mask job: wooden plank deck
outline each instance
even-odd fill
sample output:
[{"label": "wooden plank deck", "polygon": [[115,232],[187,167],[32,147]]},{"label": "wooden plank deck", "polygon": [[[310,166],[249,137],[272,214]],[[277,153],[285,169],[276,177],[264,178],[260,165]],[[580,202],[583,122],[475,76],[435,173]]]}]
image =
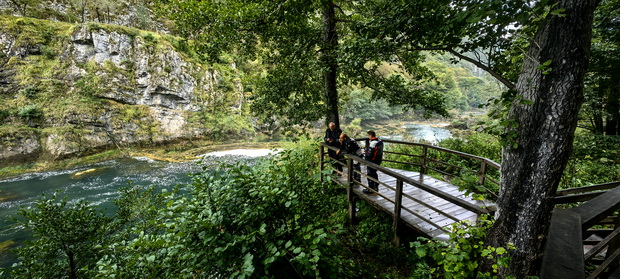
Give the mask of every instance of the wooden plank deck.
[{"label": "wooden plank deck", "polygon": [[[443,240],[449,239],[447,234],[453,224],[459,221],[468,220],[475,223],[478,214],[412,185],[404,183],[403,190],[401,217],[405,224],[422,235],[428,237]],[[365,187],[357,185],[353,187],[353,191],[360,199],[364,200],[375,207],[393,216],[395,208],[394,200],[395,198],[396,178],[378,172],[380,181],[393,189],[388,188],[384,185],[379,184],[379,194],[369,195],[362,192]],[[426,175],[421,175],[417,172],[388,168],[402,175],[413,179],[472,204],[482,207],[494,205],[488,201],[477,201],[465,196],[463,192],[459,191],[458,187]],[[334,180],[340,184],[346,185],[346,177],[341,176]],[[362,184],[368,185],[366,177],[362,174]],[[366,167],[362,165],[362,173],[366,174]]]}]

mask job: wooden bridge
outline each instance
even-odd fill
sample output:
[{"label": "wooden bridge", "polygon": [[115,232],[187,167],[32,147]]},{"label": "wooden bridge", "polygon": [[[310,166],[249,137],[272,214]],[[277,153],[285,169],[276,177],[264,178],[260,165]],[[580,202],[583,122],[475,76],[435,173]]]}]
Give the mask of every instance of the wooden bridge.
[{"label": "wooden bridge", "polygon": [[[356,202],[360,199],[393,216],[394,241],[397,245],[400,241],[401,226],[406,225],[423,236],[431,238],[448,239],[447,234],[454,223],[468,220],[474,223],[480,214],[489,213],[495,209],[493,203],[485,200],[477,201],[468,196],[456,186],[428,175],[429,171],[444,176],[461,178],[467,175],[474,178],[481,187],[490,184],[494,187],[498,187],[497,179],[487,175],[487,169],[493,169],[495,174],[499,177],[499,165],[491,160],[473,155],[426,144],[387,140],[383,140],[386,145],[384,153],[384,165],[398,166],[400,168],[392,168],[371,163],[353,155],[345,154],[341,161],[329,156],[327,150],[338,150],[323,143],[320,150],[321,171],[327,162],[343,165],[343,173],[334,169],[335,175],[329,177],[346,188],[349,205],[349,218],[354,221],[356,212]],[[379,183],[379,191],[374,195],[363,194],[362,189],[368,189],[368,179]],[[376,169],[379,176],[378,180],[368,177],[365,170],[368,166]],[[451,163],[452,160],[466,161],[466,165],[476,167],[467,168]],[[355,170],[354,164],[361,164],[361,170]],[[368,147],[368,139],[358,139],[359,142],[365,142]],[[355,180],[356,175],[363,179]]]},{"label": "wooden bridge", "polygon": [[[393,220],[394,244],[400,244],[403,224],[422,236],[444,240],[454,223],[467,220],[475,222],[480,215],[494,212],[495,205],[489,200],[475,200],[467,196],[465,191],[446,181],[465,180],[479,192],[485,192],[493,198],[499,187],[499,164],[485,158],[426,144],[387,140],[383,140],[386,148],[382,167],[347,153],[339,160],[329,156],[328,150],[338,150],[322,142],[319,155],[322,173],[326,166],[335,172],[328,178],[346,188],[349,205],[349,219],[356,220],[356,202],[362,200],[391,216]],[[541,266],[540,278],[564,279],[591,278],[620,278],[620,219],[617,214],[620,208],[620,181],[604,184],[558,191],[554,200],[556,207],[553,213]],[[362,189],[368,189],[368,179],[379,183],[379,192],[372,195],[362,193]],[[368,177],[365,170],[368,166],[377,169],[379,180]],[[343,165],[343,171],[339,172],[334,168],[335,164]],[[361,142],[368,146],[368,139],[356,139]],[[355,170],[354,164],[361,164],[361,170]]]}]

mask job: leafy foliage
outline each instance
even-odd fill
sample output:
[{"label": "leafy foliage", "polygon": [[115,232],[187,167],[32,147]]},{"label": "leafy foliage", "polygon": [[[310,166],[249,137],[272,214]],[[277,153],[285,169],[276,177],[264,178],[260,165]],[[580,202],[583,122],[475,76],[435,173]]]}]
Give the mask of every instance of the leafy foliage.
[{"label": "leafy foliage", "polygon": [[589,67],[589,73],[586,75],[585,100],[581,113],[581,119],[589,121],[584,121],[583,125],[593,132],[598,134],[615,135],[620,135],[620,86],[617,81],[620,77],[620,59],[620,41],[618,21],[619,19],[617,15],[620,13],[620,2],[615,0],[602,1],[595,14],[595,20],[593,34],[591,56]]},{"label": "leafy foliage", "polygon": [[6,271],[14,278],[78,278],[88,273],[89,269],[94,268],[101,252],[95,247],[103,242],[105,236],[110,228],[110,218],[105,216],[102,212],[91,206],[84,199],[70,205],[66,199],[59,199],[55,193],[51,198],[43,197],[36,202],[34,207],[21,209],[19,214],[26,218],[21,224],[32,231],[35,240],[15,250],[22,261]]},{"label": "leafy foliage", "polygon": [[[426,277],[441,278],[500,278],[498,275],[498,268],[508,266],[510,259],[508,255],[508,249],[512,249],[510,244],[506,247],[493,247],[484,245],[487,230],[491,228],[493,222],[489,220],[490,216],[482,215],[478,223],[472,226],[465,223],[458,223],[454,225],[450,234],[450,241],[446,242],[424,239],[411,243],[411,247],[415,249],[417,255],[427,261],[418,264],[418,268]],[[494,262],[492,271],[488,272],[484,272],[479,269],[479,262],[484,258],[488,259]]]},{"label": "leafy foliage", "polygon": [[576,135],[573,145],[573,153],[568,163],[560,184],[560,188],[568,188],[588,186],[596,184],[600,184],[620,180],[620,155],[618,149],[620,145],[620,139],[616,136],[609,136],[595,135],[587,133],[580,133]]},{"label": "leafy foliage", "polygon": [[285,150],[271,163],[265,161],[253,166],[238,165],[194,175],[194,183],[188,190],[190,195],[174,195],[169,198],[167,204],[158,210],[153,222],[158,225],[154,231],[141,231],[130,241],[123,241],[111,244],[107,248],[117,252],[116,257],[104,256],[99,263],[99,271],[104,274],[114,274],[131,277],[136,276],[157,276],[180,278],[201,277],[217,274],[222,276],[239,278],[268,276],[287,277],[297,274],[317,276],[337,269],[338,260],[334,256],[335,234],[341,230],[340,222],[333,223],[333,211],[344,208],[343,202],[325,197],[323,186],[315,179],[308,179],[309,172],[307,163],[315,155],[309,150]]},{"label": "leafy foliage", "polygon": [[40,91],[41,91],[38,87],[34,86],[29,86],[19,91],[19,93],[29,99],[35,99]]},{"label": "leafy foliage", "polygon": [[[265,115],[277,115],[290,124],[307,124],[333,112],[333,102],[339,96],[330,91],[326,93],[327,82],[324,78],[329,73],[338,72],[339,86],[349,83],[358,83],[373,89],[375,98],[386,98],[392,105],[403,104],[412,109],[420,108],[429,113],[448,114],[443,105],[443,99],[433,92],[420,90],[418,79],[427,79],[431,74],[418,64],[419,56],[409,55],[396,59],[393,49],[379,45],[358,34],[354,29],[369,14],[364,14],[359,3],[340,1],[309,2],[304,0],[279,2],[265,1],[256,2],[243,0],[231,1],[171,1],[161,0],[160,9],[166,11],[166,15],[175,20],[182,34],[193,41],[206,59],[217,61],[223,53],[236,53],[239,58],[261,56],[268,67],[267,72],[257,83],[253,97],[253,111]],[[327,31],[326,12],[335,7],[337,25],[334,31],[339,36],[335,43],[326,41],[323,33]],[[392,61],[412,66],[403,68],[402,72],[384,77],[378,71],[379,64],[386,61]]]},{"label": "leafy foliage", "polygon": [[373,100],[371,94],[368,90],[358,89],[353,89],[349,94],[347,101],[343,105],[342,112],[343,119],[350,121],[357,118],[368,121],[388,119],[394,115],[398,114],[402,110],[398,107],[390,107],[386,100]]}]

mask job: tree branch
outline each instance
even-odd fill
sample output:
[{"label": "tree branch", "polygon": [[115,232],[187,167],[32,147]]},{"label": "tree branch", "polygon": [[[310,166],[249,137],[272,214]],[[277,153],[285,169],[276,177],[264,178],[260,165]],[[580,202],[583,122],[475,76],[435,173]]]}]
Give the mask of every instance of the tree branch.
[{"label": "tree branch", "polygon": [[374,86],[369,83],[366,79],[364,73],[365,70],[361,69],[363,70],[359,70],[360,75],[362,83],[367,87],[378,93],[386,98],[390,98],[390,94],[385,92]]},{"label": "tree branch", "polygon": [[503,84],[510,89],[515,89],[515,84],[510,81],[502,76],[498,73],[494,71],[489,67],[476,60],[466,56],[458,52],[453,49],[446,49],[446,51],[459,58],[469,62],[473,64],[482,69],[498,80]]},{"label": "tree branch", "polygon": [[460,53],[449,47],[437,47],[435,48],[418,48],[408,49],[411,51],[443,51],[448,52],[454,56],[471,63],[485,71],[495,78],[503,84],[510,89],[515,89],[515,84],[510,81],[502,76],[501,75],[479,61],[466,56]]}]

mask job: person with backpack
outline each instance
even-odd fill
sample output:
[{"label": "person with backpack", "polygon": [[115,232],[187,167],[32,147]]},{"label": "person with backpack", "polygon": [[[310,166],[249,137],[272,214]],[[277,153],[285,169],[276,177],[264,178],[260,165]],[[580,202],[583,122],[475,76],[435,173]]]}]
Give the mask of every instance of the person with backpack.
[{"label": "person with backpack", "polygon": [[[339,138],[340,145],[340,149],[336,152],[338,156],[344,154],[349,154],[361,157],[363,153],[362,150],[355,140],[349,137],[346,133],[342,133]],[[353,169],[355,170],[353,173],[353,180],[358,183],[361,183],[361,174],[359,173],[361,170],[359,162],[355,161],[353,163]]]},{"label": "person with backpack", "polygon": [[[369,139],[369,145],[366,147],[364,155],[365,159],[366,160],[375,164],[380,165],[382,161],[383,157],[383,150],[384,144],[380,139],[376,137],[376,133],[371,130],[367,132]],[[378,185],[380,184],[370,179],[371,177],[378,181],[378,177],[377,170],[369,166],[367,168],[368,180],[368,187],[373,190],[365,189],[362,191],[367,194],[377,194],[379,190]]]}]

